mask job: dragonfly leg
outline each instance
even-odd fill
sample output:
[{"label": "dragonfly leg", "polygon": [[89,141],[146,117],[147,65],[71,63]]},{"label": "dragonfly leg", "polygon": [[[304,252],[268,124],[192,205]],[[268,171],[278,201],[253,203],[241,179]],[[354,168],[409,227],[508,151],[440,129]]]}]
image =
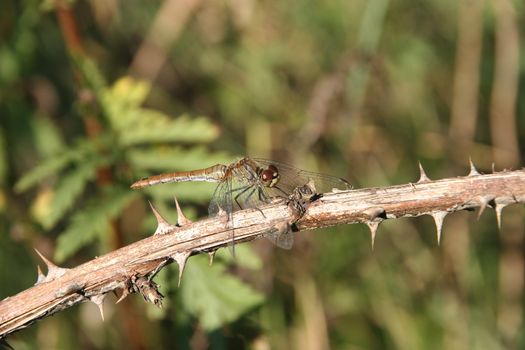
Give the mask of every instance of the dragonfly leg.
[{"label": "dragonfly leg", "polygon": [[232,194],[239,191],[242,191],[241,194],[251,187],[254,187],[251,185],[244,185],[246,186],[242,186],[229,191],[230,194]]},{"label": "dragonfly leg", "polygon": [[[248,190],[252,189],[252,190],[246,197],[246,201],[247,201],[252,197],[256,190],[254,188],[253,190],[253,185],[246,185],[248,186],[241,187],[231,191],[231,193],[236,192],[240,192],[238,193],[234,197],[235,202],[241,210],[244,209],[240,202],[239,204],[238,198],[242,195],[245,194]],[[262,211],[257,206],[253,207],[260,212],[265,219],[266,217]],[[258,195],[260,200],[262,201],[261,196],[261,188],[258,188]]]},{"label": "dragonfly leg", "polygon": [[[262,190],[259,186],[257,190],[258,195],[258,199],[263,202],[266,202],[266,200],[263,200],[261,196]],[[266,219],[266,217],[264,213],[261,209],[256,206],[254,208],[260,212],[262,216]],[[247,202],[248,200],[248,199],[252,197],[256,190],[254,189],[252,192],[247,195],[246,200]]]},{"label": "dragonfly leg", "polygon": [[258,197],[259,201],[264,201],[264,202],[268,200],[268,198],[263,192],[261,188],[258,188]]},{"label": "dragonfly leg", "polygon": [[230,193],[241,191],[234,196],[234,200],[241,210],[243,209],[243,206],[238,202],[238,198],[251,188],[253,187],[251,185],[247,185],[247,186],[242,187],[232,190]]},{"label": "dragonfly leg", "polygon": [[284,196],[287,197],[290,195],[283,190],[277,186],[274,186],[272,187],[278,190],[283,193]]},{"label": "dragonfly leg", "polygon": [[[258,187],[257,192],[257,194],[259,201],[264,202],[268,202],[269,197],[265,195],[262,188],[260,187]],[[256,207],[256,208],[261,214],[265,219],[267,218],[264,213],[260,208]],[[251,193],[250,194],[247,198],[251,197],[254,193],[255,191]]]}]

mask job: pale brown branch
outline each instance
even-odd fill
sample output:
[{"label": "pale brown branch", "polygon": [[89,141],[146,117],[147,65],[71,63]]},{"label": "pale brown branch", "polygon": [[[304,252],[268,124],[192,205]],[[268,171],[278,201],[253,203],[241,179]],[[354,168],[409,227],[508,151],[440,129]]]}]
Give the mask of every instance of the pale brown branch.
[{"label": "pale brown branch", "polygon": [[450,155],[459,160],[465,159],[465,156],[473,152],[473,145],[478,117],[479,91],[479,84],[481,71],[480,67],[483,38],[483,16],[484,2],[476,0],[464,0],[458,3],[458,37],[456,53],[454,78],[452,96],[451,117],[449,130],[450,150]]},{"label": "pale brown branch", "polygon": [[516,109],[518,96],[520,69],[520,52],[519,21],[513,1],[507,0],[493,0],[495,20],[495,49],[494,80],[491,94],[490,117],[491,136],[494,149],[494,158],[497,163],[506,166],[514,166],[519,163],[520,155],[517,126],[518,126]]},{"label": "pale brown branch", "polygon": [[168,52],[170,48],[177,39],[186,26],[192,15],[196,10],[202,1],[198,0],[189,0],[183,1],[165,0],[158,12],[146,37],[136,53],[130,68],[131,72],[148,80],[153,81],[157,78],[159,73],[164,65],[168,60]]},{"label": "pale brown branch", "polygon": [[[163,297],[151,279],[157,271],[167,264],[176,261],[182,272],[188,255],[215,251],[231,242],[231,225],[225,215],[192,223],[180,219],[181,227],[170,225],[156,212],[159,223],[157,234],[90,261],[73,269],[61,269],[48,262],[48,277],[40,275],[36,285],[16,295],[0,301],[0,339],[31,324],[40,319],[81,302],[90,300],[100,306],[105,293],[114,292],[122,299],[132,292],[139,292],[149,302],[159,305]],[[446,214],[459,210],[480,208],[480,212],[488,206],[496,209],[498,221],[501,217],[501,210],[507,205],[515,203],[525,203],[525,170],[510,171],[481,175],[472,167],[469,176],[432,181],[423,175],[419,182],[396,186],[345,191],[327,194],[311,204],[302,219],[293,226],[298,230],[314,229],[338,224],[359,223],[368,224],[374,234],[380,222],[386,219],[432,214],[439,229]],[[268,204],[259,210],[250,209],[236,212],[233,217],[235,243],[255,240],[271,230],[287,231],[294,218],[292,210],[284,202]]]}]

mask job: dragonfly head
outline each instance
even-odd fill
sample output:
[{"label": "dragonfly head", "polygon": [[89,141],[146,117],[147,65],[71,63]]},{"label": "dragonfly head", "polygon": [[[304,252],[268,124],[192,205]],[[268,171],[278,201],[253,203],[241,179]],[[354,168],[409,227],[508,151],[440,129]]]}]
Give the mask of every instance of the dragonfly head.
[{"label": "dragonfly head", "polygon": [[276,166],[272,165],[269,165],[266,169],[262,169],[259,176],[264,185],[268,187],[273,187],[278,183],[279,179],[279,172]]}]

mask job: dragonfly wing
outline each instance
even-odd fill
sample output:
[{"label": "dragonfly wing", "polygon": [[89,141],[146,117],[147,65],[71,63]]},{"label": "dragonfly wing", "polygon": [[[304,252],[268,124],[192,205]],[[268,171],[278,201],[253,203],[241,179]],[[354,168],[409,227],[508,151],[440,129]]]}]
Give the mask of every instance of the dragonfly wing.
[{"label": "dragonfly wing", "polygon": [[237,179],[233,179],[229,182],[231,183],[230,190],[230,194],[231,200],[233,204],[234,210],[253,208],[257,208],[264,204],[269,203],[272,198],[264,191],[264,187],[259,185],[257,182],[253,181]]},{"label": "dragonfly wing", "polygon": [[275,245],[283,249],[290,250],[293,246],[295,233],[290,231],[280,232],[280,230],[276,228],[274,228],[269,232],[265,234],[265,237],[271,242]]},{"label": "dragonfly wing", "polygon": [[229,181],[222,181],[216,188],[213,194],[209,204],[208,211],[210,216],[215,216],[222,210],[230,215],[234,210],[232,201],[229,195],[231,191],[230,188],[231,187]]},{"label": "dragonfly wing", "polygon": [[323,174],[302,170],[286,164],[263,159],[254,159],[261,167],[265,168],[271,165],[276,166],[279,172],[280,177],[275,190],[269,190],[273,193],[280,192],[285,192],[289,195],[297,188],[305,185],[312,181],[314,182],[315,191],[319,193],[330,192],[334,189],[346,190],[351,189],[351,185],[345,180],[341,178],[329,175]]},{"label": "dragonfly wing", "polygon": [[211,217],[216,216],[222,210],[226,213],[228,218],[227,223],[228,227],[232,228],[231,237],[231,241],[228,245],[229,250],[231,254],[235,257],[235,245],[234,241],[235,235],[235,229],[233,225],[233,215],[234,207],[230,196],[231,192],[231,182],[227,180],[220,183],[215,190],[210,203],[208,210]]}]

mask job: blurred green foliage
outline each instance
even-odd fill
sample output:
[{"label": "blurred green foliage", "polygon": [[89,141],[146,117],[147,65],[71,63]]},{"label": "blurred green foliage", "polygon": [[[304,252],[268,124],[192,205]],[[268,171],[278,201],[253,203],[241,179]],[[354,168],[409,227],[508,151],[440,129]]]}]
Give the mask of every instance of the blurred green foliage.
[{"label": "blurred green foliage", "polygon": [[[224,2],[176,1],[74,1],[71,12],[61,10],[59,1],[0,1],[0,278],[0,299],[28,288],[37,279],[35,247],[64,266],[74,266],[152,234],[155,224],[147,206],[147,198],[173,223],[175,219],[174,194],[190,217],[205,217],[213,184],[174,184],[133,191],[128,188],[134,180],[154,173],[201,168],[247,155],[289,162],[302,168],[348,178],[355,187],[383,186],[417,180],[417,160],[421,160],[431,178],[465,175],[469,155],[482,170],[523,166],[525,128],[524,56],[517,57],[517,85],[504,87],[510,97],[515,87],[515,103],[498,108],[495,92],[499,62],[515,45],[522,54],[523,39],[500,31],[524,27],[524,4],[510,0],[485,2],[475,12],[476,1],[390,1],[386,0],[261,2],[232,0]],[[498,235],[493,213],[485,213],[477,223],[471,213],[458,213],[446,218],[442,247],[436,247],[431,218],[389,220],[380,227],[373,253],[365,226],[354,225],[301,233],[291,252],[275,251],[266,241],[237,247],[237,260],[221,251],[211,268],[202,256],[190,258],[179,290],[176,267],[168,266],[156,279],[166,297],[164,310],[155,310],[135,295],[116,305],[106,299],[106,323],[101,323],[96,306],[85,304],[39,322],[9,339],[16,348],[179,348],[422,349],[515,349],[524,347],[523,310],[523,207],[505,208],[502,233]],[[504,138],[517,141],[517,147],[506,151],[494,136],[503,131]],[[469,103],[468,92],[474,92],[474,103]],[[81,48],[73,46],[76,32]],[[506,109],[514,119],[504,119]]]}]

